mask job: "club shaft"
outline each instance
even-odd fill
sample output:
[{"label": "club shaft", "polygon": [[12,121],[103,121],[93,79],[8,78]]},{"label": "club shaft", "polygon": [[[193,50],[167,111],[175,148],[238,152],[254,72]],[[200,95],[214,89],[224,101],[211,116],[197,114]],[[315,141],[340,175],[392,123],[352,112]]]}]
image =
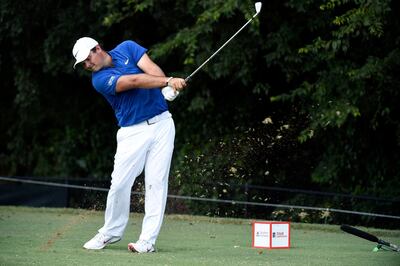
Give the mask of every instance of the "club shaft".
[{"label": "club shaft", "polygon": [[187,77],[185,79],[186,82],[190,80],[201,68],[205,65],[221,50],[238,34],[259,14],[257,12],[253,17],[249,20],[231,37],[215,52],[204,62],[194,71]]},{"label": "club shaft", "polygon": [[343,225],[342,224],[341,229],[346,232],[362,238],[373,242],[377,242],[379,244],[387,247],[394,251],[400,252],[400,248],[396,245],[392,244],[381,239],[379,239],[375,236],[373,235],[348,225]]},{"label": "club shaft", "polygon": [[373,242],[377,242],[380,240],[375,236],[373,235],[358,229],[348,225],[343,225],[342,224],[341,229],[346,232],[357,236]]}]

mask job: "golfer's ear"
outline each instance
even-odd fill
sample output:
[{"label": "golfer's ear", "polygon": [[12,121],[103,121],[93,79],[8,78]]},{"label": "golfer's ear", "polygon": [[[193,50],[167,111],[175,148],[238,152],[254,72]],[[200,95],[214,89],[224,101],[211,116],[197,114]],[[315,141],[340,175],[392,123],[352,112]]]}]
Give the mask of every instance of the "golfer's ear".
[{"label": "golfer's ear", "polygon": [[96,53],[101,51],[102,49],[100,45],[96,45],[94,50],[96,50],[94,52]]}]

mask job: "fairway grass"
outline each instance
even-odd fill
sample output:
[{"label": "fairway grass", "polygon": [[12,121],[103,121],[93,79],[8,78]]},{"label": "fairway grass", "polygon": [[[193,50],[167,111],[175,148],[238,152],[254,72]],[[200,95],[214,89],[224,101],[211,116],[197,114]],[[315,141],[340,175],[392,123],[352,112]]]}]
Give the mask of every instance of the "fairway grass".
[{"label": "fairway grass", "polygon": [[[400,265],[400,253],[386,251],[372,252],[374,243],[341,232],[339,226],[291,223],[291,249],[255,249],[251,247],[251,220],[231,219],[181,215],[166,215],[157,243],[157,252],[150,254],[135,254],[127,250],[127,243],[136,241],[139,236],[142,218],[142,214],[132,214],[123,239],[119,242],[98,251],[89,251],[82,248],[83,244],[96,234],[96,230],[103,225],[103,212],[75,209],[37,208],[0,206],[0,265],[191,265],[249,265],[374,265],[386,266],[393,265]],[[400,244],[400,230],[367,229],[372,233],[385,240]]]}]

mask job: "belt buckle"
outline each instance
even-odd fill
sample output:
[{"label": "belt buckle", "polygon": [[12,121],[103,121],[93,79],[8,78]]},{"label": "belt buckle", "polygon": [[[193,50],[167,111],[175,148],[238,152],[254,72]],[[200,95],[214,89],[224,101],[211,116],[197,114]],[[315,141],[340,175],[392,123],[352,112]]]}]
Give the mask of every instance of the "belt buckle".
[{"label": "belt buckle", "polygon": [[148,123],[146,124],[151,125],[157,123],[159,121],[159,117],[157,116],[151,118],[145,121]]}]

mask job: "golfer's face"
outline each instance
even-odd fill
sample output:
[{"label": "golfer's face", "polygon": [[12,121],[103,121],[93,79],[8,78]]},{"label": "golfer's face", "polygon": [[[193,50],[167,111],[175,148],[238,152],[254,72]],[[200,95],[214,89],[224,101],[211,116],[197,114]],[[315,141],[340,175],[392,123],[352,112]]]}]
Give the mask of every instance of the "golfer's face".
[{"label": "golfer's face", "polygon": [[86,70],[90,71],[95,72],[101,69],[102,65],[101,66],[102,60],[100,53],[90,51],[90,53],[86,60],[83,61],[83,66]]}]

